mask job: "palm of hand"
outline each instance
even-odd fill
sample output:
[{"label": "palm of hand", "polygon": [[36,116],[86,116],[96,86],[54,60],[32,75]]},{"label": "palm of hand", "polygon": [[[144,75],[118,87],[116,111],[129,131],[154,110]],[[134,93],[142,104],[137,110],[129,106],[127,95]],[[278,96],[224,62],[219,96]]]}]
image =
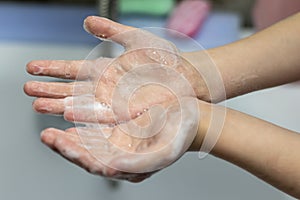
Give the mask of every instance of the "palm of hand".
[{"label": "palm of hand", "polygon": [[[182,59],[177,56],[177,51],[172,44],[144,32],[135,31],[130,33],[131,37],[126,33],[115,35],[110,39],[122,43],[123,38],[129,38],[125,44],[127,51],[116,59],[101,58],[94,61],[76,61],[70,62],[58,61],[38,63],[34,62],[28,65],[28,72],[35,74],[36,70],[45,75],[67,78],[75,78],[85,80],[72,83],[43,83],[31,82],[26,84],[25,90],[29,95],[47,98],[40,98],[35,101],[34,108],[40,112],[58,114],[63,114],[67,120],[82,123],[89,123],[87,127],[69,129],[64,132],[52,129],[45,130],[42,135],[42,140],[49,146],[59,151],[62,155],[91,172],[112,177],[123,178],[137,181],[147,177],[150,173],[168,165],[178,159],[191,143],[195,135],[186,133],[196,133],[196,127],[195,123],[198,116],[194,111],[196,104],[193,98],[185,98],[194,96],[193,91],[187,81],[181,77],[175,69],[180,67],[183,63]],[[147,42],[129,42],[130,38],[147,37]],[[183,125],[181,121],[183,115],[192,119]],[[151,43],[152,40],[159,41],[156,46]],[[40,64],[45,66],[42,72]]]}]

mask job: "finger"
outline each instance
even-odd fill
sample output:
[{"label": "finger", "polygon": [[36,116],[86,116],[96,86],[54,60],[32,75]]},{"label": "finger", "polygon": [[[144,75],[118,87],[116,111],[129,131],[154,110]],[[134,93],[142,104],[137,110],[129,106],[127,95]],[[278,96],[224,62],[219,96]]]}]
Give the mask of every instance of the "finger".
[{"label": "finger", "polygon": [[120,179],[126,179],[130,176],[124,174],[116,168],[110,165],[110,161],[115,157],[125,152],[119,150],[115,145],[111,143],[108,139],[112,135],[113,128],[103,128],[95,124],[88,127],[80,127],[68,129],[69,132],[73,132],[75,131],[80,138],[82,143],[82,147],[86,149],[95,159],[99,161],[105,165],[101,174],[110,177]]},{"label": "finger", "polygon": [[126,180],[133,183],[137,183],[142,181],[150,177],[151,177],[152,173],[129,173],[117,171],[116,174],[115,174],[111,176],[113,179],[122,180]]},{"label": "finger", "polygon": [[62,99],[42,98],[36,99],[33,103],[33,109],[37,112],[43,114],[56,114],[60,115],[64,114],[65,119],[72,122],[83,123],[99,123],[112,124],[117,122],[115,121],[123,121],[127,115],[117,118],[114,113],[110,106],[105,103],[98,102],[92,95],[88,95],[86,96],[73,96]]},{"label": "finger", "polygon": [[65,107],[65,103],[64,99],[57,99],[41,98],[37,98],[33,103],[33,108],[36,112],[44,114],[59,114],[59,115],[64,113]]},{"label": "finger", "polygon": [[93,64],[93,61],[85,60],[71,61],[57,60],[51,61],[53,60],[35,60],[37,61],[32,61],[27,64],[26,68],[28,73],[33,74],[31,75],[47,76],[59,78],[70,79],[78,79],[80,80],[89,78]]},{"label": "finger", "polygon": [[24,90],[27,95],[32,96],[38,97],[55,98],[62,98],[70,96],[76,96],[86,94],[92,94],[93,90],[94,90],[93,86],[91,82],[74,82],[70,83],[54,82],[45,82],[29,81],[31,82],[27,82],[24,86]]},{"label": "finger", "polygon": [[92,34],[101,39],[108,39],[118,43],[123,46],[127,49],[142,48],[142,47],[147,48],[152,47],[161,48],[169,50],[169,46],[173,50],[175,47],[168,42],[154,35],[149,32],[129,26],[124,25],[110,20],[105,18],[95,16],[91,16],[86,18],[84,22],[84,27],[86,31]]},{"label": "finger", "polygon": [[69,140],[74,141],[72,142],[80,144],[80,140],[78,136],[79,135],[73,134],[75,132],[68,132],[52,128],[49,128],[45,130],[41,133],[41,139],[43,143],[44,143],[51,148],[54,149],[54,143],[57,137],[61,137],[65,135],[67,134],[65,133],[70,133],[66,136],[69,137]]},{"label": "finger", "polygon": [[[108,177],[112,177],[116,174],[121,173],[116,169],[112,168],[108,165],[107,165],[111,159],[114,155],[113,148],[109,142],[108,139],[111,133],[112,128],[105,128],[95,125],[90,124],[88,127],[79,127],[73,128],[66,130],[70,133],[78,135],[81,141],[81,146],[88,151],[91,156],[97,161],[102,163],[104,167],[102,168],[101,175],[107,176]],[[76,133],[73,132],[75,131]]]},{"label": "finger", "polygon": [[63,131],[56,129],[51,128],[43,131],[41,135],[41,139],[45,144],[51,148],[55,149],[58,153],[70,161],[79,166],[85,169],[90,173],[102,175],[104,170],[104,166],[98,161],[84,148],[79,145],[80,143],[79,137],[75,138],[77,139],[76,141],[74,138],[69,136],[71,135]]},{"label": "finger", "polygon": [[109,105],[103,102],[99,102],[94,96],[90,95],[85,96],[69,97],[65,99],[65,106],[64,115],[65,119],[72,122],[85,123],[114,123],[115,121],[112,109]]},{"label": "finger", "polygon": [[126,39],[127,38],[123,38],[113,37],[121,33],[127,32],[128,31],[135,30],[136,28],[124,25],[121,24],[110,20],[105,18],[94,16],[90,16],[85,19],[84,23],[84,27],[86,31],[100,38],[109,39],[111,39],[116,42],[120,44],[124,43],[124,39]]},{"label": "finger", "polygon": [[147,173],[139,175],[136,177],[128,178],[127,180],[133,183],[138,183],[143,181],[148,178],[150,178],[152,174],[150,173]]},{"label": "finger", "polygon": [[[106,103],[109,100],[104,100],[100,102],[99,99],[91,95],[85,95],[87,96],[67,97],[65,100],[65,106],[64,115],[65,119],[72,122],[83,123],[92,123],[111,124],[116,124],[133,119],[136,119],[135,123],[140,124],[140,126],[147,126],[143,124],[148,124],[149,117],[145,112],[155,110],[159,106],[150,106],[150,109],[148,104],[139,103],[138,105],[130,104],[128,110],[128,103],[121,101],[117,101],[118,105],[112,106]],[[167,106],[167,102],[161,102],[161,107]],[[122,105],[125,107],[121,109]]]},{"label": "finger", "polygon": [[[80,138],[81,142],[81,147],[82,147],[91,152],[95,152],[100,153],[101,150],[103,150],[104,143],[107,142],[107,139],[111,133],[107,132],[109,133],[103,131],[102,126],[100,129],[100,125],[98,128],[96,128],[97,124],[96,124],[92,126],[94,127],[93,128],[87,127],[74,127],[66,129],[65,132],[71,135],[73,135]],[[108,134],[109,135],[104,135],[104,134]]]},{"label": "finger", "polygon": [[141,119],[142,120],[149,117],[146,115],[141,116],[141,115],[148,110],[140,108],[142,107],[134,108],[135,110],[131,109],[130,112],[123,113],[115,112],[110,106],[105,103],[95,102],[90,102],[92,103],[87,103],[80,105],[76,105],[76,103],[72,104],[74,105],[70,107],[69,106],[65,108],[64,113],[64,117],[67,121],[81,123],[94,123],[107,124],[111,125],[130,120],[131,119],[136,119],[139,123],[143,124],[143,120],[141,123]]},{"label": "finger", "polygon": [[[152,175],[148,173],[141,173],[141,171],[137,171],[137,175],[134,171],[131,171],[136,169],[131,167],[131,168],[128,174],[127,171],[123,171],[123,169],[129,170],[128,169],[115,165],[116,163],[110,161],[118,160],[120,158],[122,159],[137,155],[139,154],[128,154],[128,150],[124,150],[129,147],[126,145],[128,141],[128,136],[122,134],[118,128],[104,128],[98,127],[96,129],[94,125],[93,128],[85,127],[71,128],[66,131],[72,132],[76,131],[81,140],[83,147],[96,159],[102,163],[106,165],[102,173],[106,176],[115,178],[120,179],[125,179],[134,182],[138,182]],[[111,137],[114,135],[119,135],[121,134],[125,137],[119,137],[112,140]],[[153,159],[146,163],[150,166],[154,165],[148,162],[153,162]]]},{"label": "finger", "polygon": [[110,165],[119,170],[124,172],[131,173],[150,173],[158,170],[168,166],[171,162],[167,159],[169,155],[171,152],[170,153],[167,149],[163,151],[153,152],[145,154],[127,154],[116,158],[111,161]]},{"label": "finger", "polygon": [[77,132],[77,128],[76,127],[72,127],[65,130],[66,133],[78,135]]},{"label": "finger", "polygon": [[101,108],[95,108],[97,109],[86,107],[80,107],[78,108],[66,109],[65,114],[64,112],[64,117],[67,121],[81,123],[100,123],[111,124],[115,122],[114,116],[112,110],[105,109]]}]

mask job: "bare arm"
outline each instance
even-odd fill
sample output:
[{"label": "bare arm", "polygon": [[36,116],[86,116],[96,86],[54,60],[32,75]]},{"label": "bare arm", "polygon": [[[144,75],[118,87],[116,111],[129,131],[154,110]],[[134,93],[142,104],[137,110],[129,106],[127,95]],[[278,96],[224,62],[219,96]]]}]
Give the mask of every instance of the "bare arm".
[{"label": "bare arm", "polygon": [[[207,52],[219,70],[224,81],[227,98],[230,98],[254,91],[287,83],[295,81],[300,78],[300,13],[299,13],[291,17],[278,23],[273,26],[258,33],[250,37],[228,45],[208,50]],[[185,53],[184,56],[195,65],[201,62],[201,58],[202,52],[192,52],[190,53]]]},{"label": "bare arm", "polygon": [[[300,13],[278,23],[273,26],[258,33],[250,37],[228,45],[208,50],[207,52],[217,67],[220,72],[224,82],[227,98],[230,98],[250,92],[299,80],[300,76]],[[226,120],[219,139],[210,153],[216,156],[239,166],[281,190],[300,199],[300,135],[275,125],[239,112],[228,109]],[[209,117],[212,105],[201,103],[201,120],[199,132],[190,149],[195,151],[199,150],[203,139],[209,125]],[[201,63],[201,57],[204,52],[191,52],[183,55],[193,64]]]},{"label": "bare arm", "polygon": [[[227,108],[227,114],[223,129],[219,139],[210,153],[215,156],[230,162],[246,170],[277,188],[297,198],[300,198],[300,136],[296,133],[256,118]],[[190,150],[195,151],[199,151],[203,139],[209,125],[209,119],[211,108],[213,105],[205,103],[200,103],[201,116],[198,134]]]}]

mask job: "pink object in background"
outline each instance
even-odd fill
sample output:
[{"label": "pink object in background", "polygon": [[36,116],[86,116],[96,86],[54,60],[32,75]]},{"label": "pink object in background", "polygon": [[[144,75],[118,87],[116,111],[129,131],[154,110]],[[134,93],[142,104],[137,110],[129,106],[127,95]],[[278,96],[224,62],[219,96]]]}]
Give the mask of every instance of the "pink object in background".
[{"label": "pink object in background", "polygon": [[256,0],[256,3],[253,12],[253,21],[256,29],[259,30],[263,29],[287,17],[300,11],[300,0]]},{"label": "pink object in background", "polygon": [[177,6],[173,11],[168,21],[167,26],[168,29],[172,29],[191,37],[193,36],[200,30],[201,26],[205,20],[210,11],[211,5],[208,1],[204,0],[183,0],[182,2],[177,5]]}]

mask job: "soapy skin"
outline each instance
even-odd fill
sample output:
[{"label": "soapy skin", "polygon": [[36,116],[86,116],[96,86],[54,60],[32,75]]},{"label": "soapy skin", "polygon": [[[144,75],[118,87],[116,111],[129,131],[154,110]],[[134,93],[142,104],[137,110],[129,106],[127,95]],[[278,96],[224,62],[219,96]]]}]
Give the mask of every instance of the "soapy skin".
[{"label": "soapy skin", "polygon": [[99,58],[95,60],[75,61],[32,61],[27,66],[27,71],[33,75],[48,76],[74,80],[74,82],[65,83],[29,82],[25,84],[24,90],[28,95],[38,97],[33,104],[33,108],[38,112],[48,114],[63,114],[66,120],[76,123],[76,127],[64,131],[53,129],[46,129],[42,134],[42,141],[68,159],[89,171],[89,172],[113,178],[124,179],[131,181],[140,181],[177,160],[191,145],[197,133],[199,116],[196,90],[194,91],[196,80],[189,75],[189,70],[194,67],[180,55],[178,50],[172,43],[143,30],[136,29],[113,23],[101,18],[97,18],[99,26],[94,27],[93,18],[88,18],[85,22],[85,28],[96,36],[124,45],[125,52],[117,58]]},{"label": "soapy skin", "polygon": [[[157,37],[145,31],[137,29],[123,32],[108,38],[125,46],[125,51],[122,55],[115,59],[105,58],[100,58],[96,60],[76,61],[35,61],[28,64],[27,69],[29,73],[36,75],[38,70],[39,75],[46,75],[70,79],[76,79],[76,82],[66,83],[48,83],[35,81],[26,83],[25,88],[26,93],[32,96],[41,97],[34,102],[33,106],[36,111],[49,114],[63,114],[66,119],[70,121],[109,123],[116,123],[116,116],[118,121],[125,121],[135,117],[148,109],[151,105],[160,104],[172,101],[179,97],[196,97],[198,91],[194,91],[194,80],[188,80],[185,75],[185,71],[188,77],[188,69],[194,68],[189,62],[182,58],[173,44],[167,41]],[[113,108],[104,115],[100,114],[91,119],[91,117],[97,107],[87,107],[84,103],[82,108],[76,101],[74,106],[70,106],[71,96],[83,95],[86,100],[90,96],[90,102],[103,103]],[[124,107],[129,109],[129,113],[117,112]],[[66,97],[69,101],[61,101]],[[130,40],[131,36],[135,39]]]},{"label": "soapy skin", "polygon": [[[198,112],[195,112],[195,107],[198,103],[192,98],[184,98],[181,103],[183,107],[179,108],[179,103],[175,103],[165,110],[166,120],[164,125],[157,134],[148,138],[146,137],[133,137],[123,130],[122,126],[104,127],[96,124],[83,127],[72,128],[65,131],[53,129],[46,129],[42,134],[42,140],[50,147],[56,150],[68,159],[84,168],[92,173],[113,178],[123,179],[132,178],[137,178],[146,174],[151,174],[169,165],[178,159],[190,146],[195,136],[198,126]],[[143,134],[152,134],[149,130],[161,120],[161,112],[154,110],[151,115],[154,122],[150,123],[150,128],[143,131]],[[142,124],[148,122],[149,118],[146,113],[132,121],[138,124]],[[183,118],[188,118],[188,120],[183,122],[180,120]],[[124,174],[128,175],[122,176]]]}]

